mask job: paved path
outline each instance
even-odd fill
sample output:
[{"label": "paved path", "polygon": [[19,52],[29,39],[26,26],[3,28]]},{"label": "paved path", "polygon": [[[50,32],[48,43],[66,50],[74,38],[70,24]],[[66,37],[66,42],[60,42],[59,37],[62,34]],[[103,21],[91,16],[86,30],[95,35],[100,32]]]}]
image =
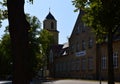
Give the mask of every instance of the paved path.
[{"label": "paved path", "polygon": [[0,81],[0,84],[12,84],[12,81]]},{"label": "paved path", "polygon": [[[38,81],[35,83],[32,84],[100,84],[100,82],[98,81],[84,80],[57,80],[55,81],[48,81],[40,83],[40,81]],[[107,82],[103,82],[102,80],[101,84],[109,84]],[[120,82],[118,83],[114,83],[116,84],[120,84]]]}]

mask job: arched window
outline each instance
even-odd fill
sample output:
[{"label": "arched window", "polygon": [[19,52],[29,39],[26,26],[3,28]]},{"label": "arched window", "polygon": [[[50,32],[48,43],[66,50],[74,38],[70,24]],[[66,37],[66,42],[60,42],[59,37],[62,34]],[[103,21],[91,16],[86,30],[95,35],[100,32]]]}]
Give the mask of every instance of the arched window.
[{"label": "arched window", "polygon": [[51,29],[54,29],[54,24],[55,23],[51,22]]}]

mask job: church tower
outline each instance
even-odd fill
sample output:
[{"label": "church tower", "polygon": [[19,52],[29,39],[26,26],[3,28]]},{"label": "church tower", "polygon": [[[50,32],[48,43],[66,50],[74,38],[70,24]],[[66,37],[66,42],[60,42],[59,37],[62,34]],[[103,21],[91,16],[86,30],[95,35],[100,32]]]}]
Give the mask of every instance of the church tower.
[{"label": "church tower", "polygon": [[47,30],[53,34],[54,44],[58,44],[59,40],[59,31],[57,29],[57,22],[53,15],[51,13],[50,11],[43,22],[43,28]]}]

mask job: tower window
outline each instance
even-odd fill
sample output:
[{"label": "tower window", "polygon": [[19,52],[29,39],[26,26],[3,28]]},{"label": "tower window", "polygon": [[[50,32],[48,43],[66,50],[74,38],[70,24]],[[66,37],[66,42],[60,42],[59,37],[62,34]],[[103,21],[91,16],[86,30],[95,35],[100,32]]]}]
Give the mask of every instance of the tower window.
[{"label": "tower window", "polygon": [[54,24],[55,23],[51,22],[51,29],[54,29]]}]

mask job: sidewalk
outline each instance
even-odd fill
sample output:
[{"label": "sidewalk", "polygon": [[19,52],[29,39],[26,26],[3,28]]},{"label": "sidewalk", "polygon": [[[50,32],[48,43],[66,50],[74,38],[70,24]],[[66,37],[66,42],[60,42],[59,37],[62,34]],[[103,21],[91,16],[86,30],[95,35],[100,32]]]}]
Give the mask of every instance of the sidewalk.
[{"label": "sidewalk", "polygon": [[40,78],[35,78],[37,79],[33,79],[30,84],[41,84],[43,82],[47,82],[51,81],[51,80]]},{"label": "sidewalk", "polygon": [[[97,80],[90,80],[78,79],[67,79],[63,78],[65,79],[57,78],[53,79],[55,78],[47,78],[51,81],[60,81],[65,80],[69,80],[73,81],[71,80],[75,81],[79,81],[79,84],[108,84],[108,81],[105,81],[101,80],[103,81]],[[115,82],[115,84],[120,84],[120,82]]]},{"label": "sidewalk", "polygon": [[[58,79],[60,78],[55,79],[51,78],[46,78],[48,79],[34,79],[31,84],[41,84],[43,82],[47,82],[44,84],[48,84],[49,81],[50,84],[108,84],[107,81],[101,81],[101,83],[100,82],[99,80],[89,80],[75,79]],[[115,84],[120,84],[120,82],[115,82]],[[61,82],[62,83],[60,83],[60,82]]]}]

